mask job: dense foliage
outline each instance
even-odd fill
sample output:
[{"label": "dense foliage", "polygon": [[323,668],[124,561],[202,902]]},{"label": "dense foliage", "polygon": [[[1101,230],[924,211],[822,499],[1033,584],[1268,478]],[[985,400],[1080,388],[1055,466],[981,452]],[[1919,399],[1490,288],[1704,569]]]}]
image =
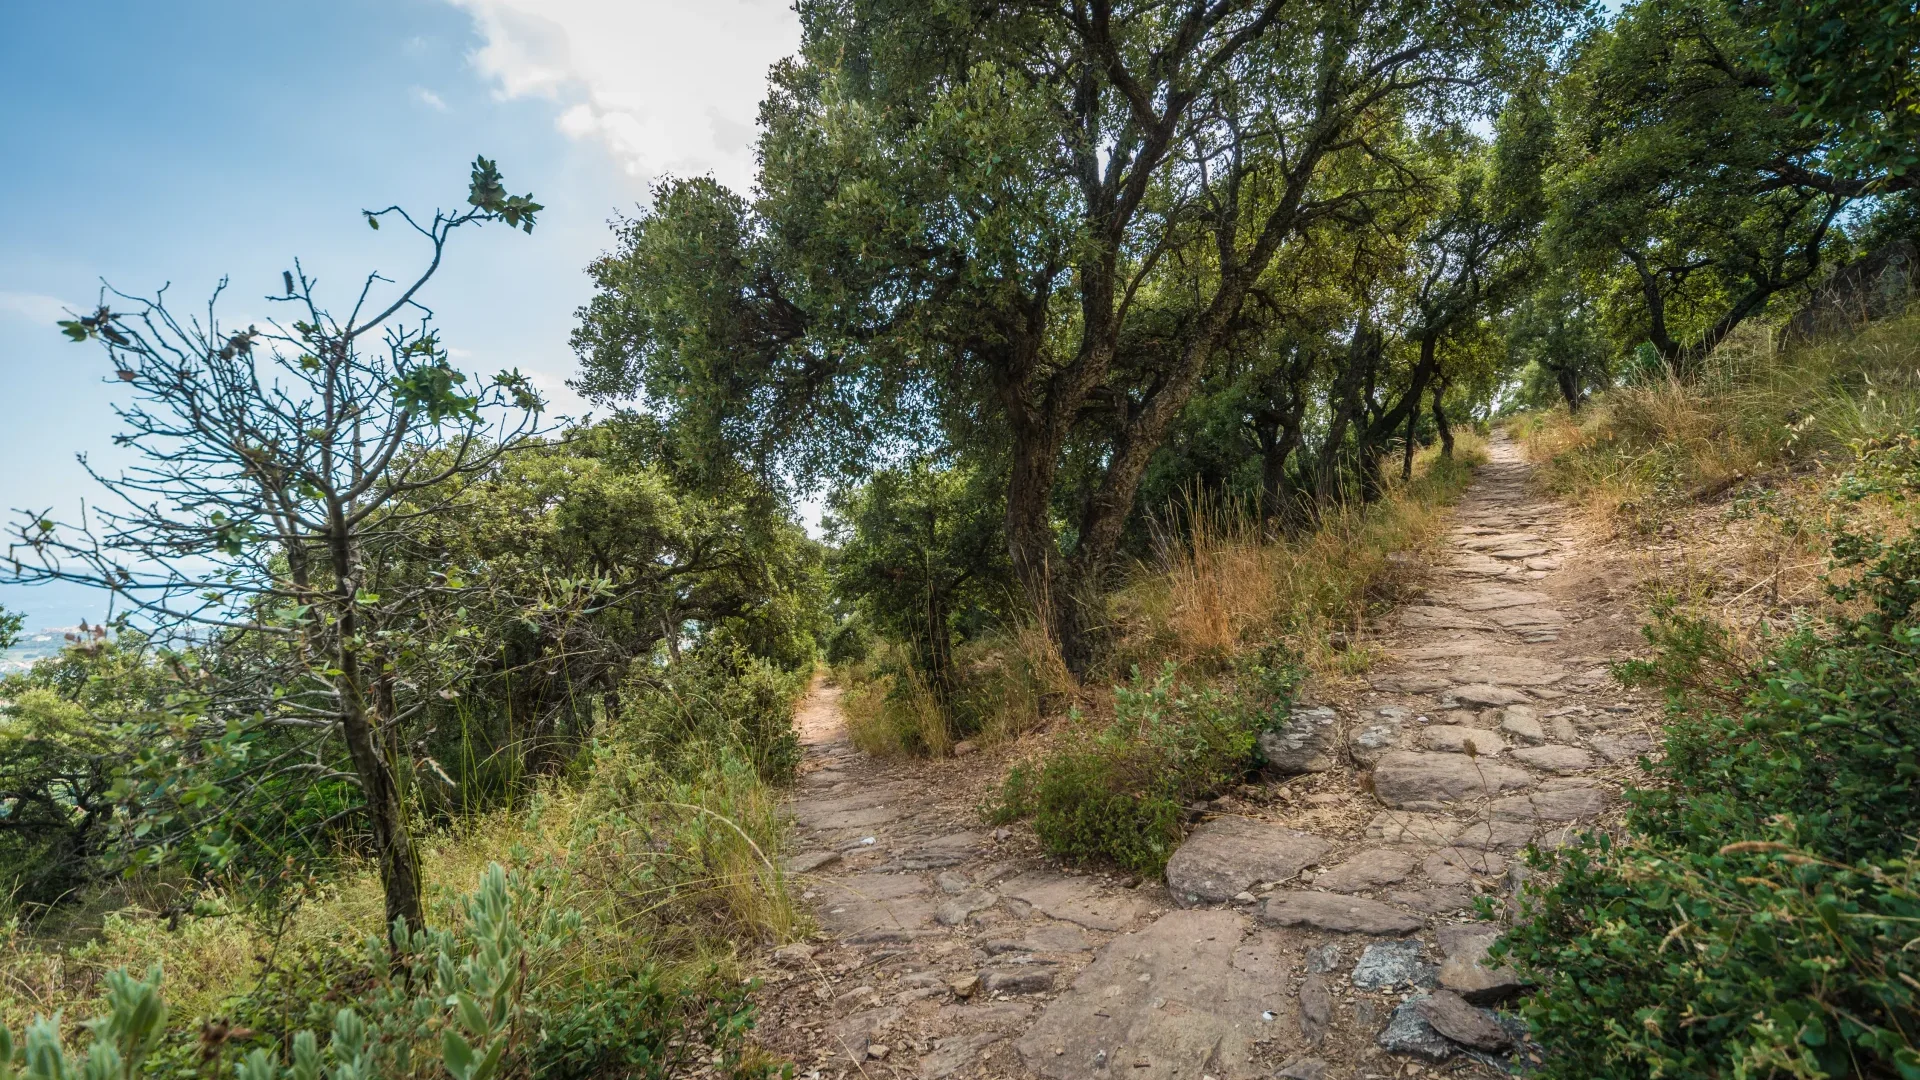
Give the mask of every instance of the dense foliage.
[{"label": "dense foliage", "polygon": [[[1626,666],[1624,676],[1667,689],[1671,701],[1666,756],[1648,789],[1635,795],[1624,842],[1603,835],[1543,864],[1560,875],[1506,946],[1542,986],[1524,1008],[1540,1039],[1555,1048],[1547,1072],[1562,1077],[1722,1076],[1729,1065],[1747,1075],[1920,1077],[1920,963],[1911,946],[1920,906],[1920,552],[1914,534],[1880,538],[1855,528],[1836,539],[1836,600],[1860,605],[1828,628],[1803,627],[1775,644],[1756,662],[1743,661],[1718,623],[1670,614],[1649,631],[1654,658]],[[1905,498],[1920,488],[1920,443],[1910,434],[1873,449],[1838,489],[1843,499]]]}]

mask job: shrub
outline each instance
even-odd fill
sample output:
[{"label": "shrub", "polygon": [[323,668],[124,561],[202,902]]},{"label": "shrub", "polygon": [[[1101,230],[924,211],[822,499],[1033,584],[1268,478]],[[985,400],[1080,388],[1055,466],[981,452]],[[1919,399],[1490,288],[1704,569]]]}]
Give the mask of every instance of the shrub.
[{"label": "shrub", "polygon": [[795,706],[811,675],[807,670],[786,670],[736,647],[699,652],[661,668],[648,660],[639,661],[622,690],[616,739],[661,762],[671,772],[680,775],[699,772],[722,748],[734,747],[747,756],[764,779],[781,782],[793,776],[802,755],[793,720]]},{"label": "shrub", "polygon": [[[1826,627],[1802,626],[1752,663],[1742,663],[1722,626],[1666,611],[1649,630],[1653,659],[1623,666],[1622,676],[1665,688],[1669,697],[1667,752],[1649,789],[1633,793],[1624,843],[1601,835],[1557,856],[1535,856],[1558,880],[1530,900],[1530,917],[1507,936],[1505,949],[1542,987],[1523,1011],[1552,1053],[1544,1070],[1548,1077],[1755,1077],[1920,1076],[1920,744],[1920,548],[1911,532],[1887,541],[1843,530],[1836,545],[1835,616]],[[1920,453],[1902,461],[1870,461],[1839,487],[1845,498],[1920,490]]]},{"label": "shrub", "polygon": [[1158,874],[1180,840],[1187,803],[1213,795],[1244,778],[1256,764],[1256,740],[1260,729],[1285,711],[1284,701],[1254,705],[1252,696],[1206,687],[1176,691],[1176,669],[1169,663],[1151,683],[1135,670],[1131,686],[1115,687],[1115,719],[1096,731],[1075,715],[1075,726],[1039,760],[1018,765],[1010,772],[989,815],[999,822],[1032,816],[1035,830],[1049,850],[1078,859],[1106,859],[1141,873]]}]

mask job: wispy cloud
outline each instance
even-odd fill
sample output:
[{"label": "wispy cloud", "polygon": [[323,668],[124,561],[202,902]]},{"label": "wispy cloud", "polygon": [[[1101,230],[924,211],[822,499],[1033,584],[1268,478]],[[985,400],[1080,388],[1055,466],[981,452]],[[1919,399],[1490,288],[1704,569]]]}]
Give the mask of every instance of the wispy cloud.
[{"label": "wispy cloud", "polygon": [[0,315],[46,325],[50,328],[54,323],[66,317],[66,311],[78,308],[55,297],[41,294],[0,290]]},{"label": "wispy cloud", "polygon": [[787,0],[449,0],[470,14],[483,44],[471,57],[474,67],[493,82],[501,98],[543,98],[555,102],[557,127],[571,137],[600,142],[628,175],[646,181],[665,173],[709,174],[742,191],[751,184],[753,170],[752,137],[769,67],[798,48],[800,26]]},{"label": "wispy cloud", "polygon": [[436,111],[447,112],[450,106],[436,93],[426,88],[415,86],[411,90],[412,95],[416,101]]}]

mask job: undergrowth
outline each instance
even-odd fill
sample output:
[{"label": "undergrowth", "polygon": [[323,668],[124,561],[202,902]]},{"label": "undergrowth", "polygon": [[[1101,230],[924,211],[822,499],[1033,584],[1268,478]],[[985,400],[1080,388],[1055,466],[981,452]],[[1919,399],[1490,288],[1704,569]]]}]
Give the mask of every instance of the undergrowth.
[{"label": "undergrowth", "polygon": [[1834,525],[1828,605],[1754,648],[1713,617],[1675,605],[1656,611],[1649,658],[1621,666],[1624,679],[1664,690],[1668,700],[1667,752],[1643,789],[1632,793],[1624,838],[1597,834],[1565,853],[1534,856],[1546,882],[1503,948],[1540,987],[1522,1009],[1549,1053],[1543,1075],[1551,1078],[1920,1077],[1920,607],[1920,541],[1914,533],[1910,500],[1920,492],[1920,432],[1857,441],[1855,466],[1829,489]]},{"label": "undergrowth", "polygon": [[1268,539],[1242,516],[1204,507],[1188,515],[1185,528],[1115,601],[1119,657],[1134,661],[1129,681],[1114,687],[1110,722],[1076,712],[1041,750],[1013,768],[986,812],[995,822],[1028,818],[1048,849],[1076,860],[1105,860],[1144,874],[1158,874],[1181,839],[1189,806],[1244,780],[1259,765],[1258,736],[1286,721],[1296,686],[1308,675],[1329,679],[1362,670],[1370,657],[1362,639],[1366,617],[1393,603],[1413,578],[1421,555],[1444,530],[1444,509],[1465,490],[1485,447],[1463,438],[1454,459],[1426,453],[1412,482],[1395,484],[1376,504],[1329,511],[1318,529],[1299,537]]},{"label": "undergrowth", "polygon": [[[28,924],[0,911],[0,1024],[50,1069],[55,1046],[64,1045],[76,1076],[90,1045],[116,1042],[80,1024],[104,992],[108,1017],[148,991],[166,1010],[134,1075],[278,1077],[286,1067],[303,1080],[303,1030],[328,1077],[674,1077],[696,1070],[728,1076],[765,1075],[772,1067],[744,1045],[753,1017],[740,950],[789,940],[805,931],[779,865],[784,828],[770,779],[789,774],[798,754],[789,720],[805,676],[725,658],[693,662],[673,671],[643,667],[623,688],[617,708],[570,776],[553,778],[520,808],[475,816],[422,842],[433,930],[391,944],[377,875],[369,868],[316,874],[289,864],[290,883],[265,904],[211,881],[186,892],[121,887],[94,922]],[[480,1026],[447,980],[509,946],[517,976],[492,986],[501,1003]],[[357,1022],[379,1053],[354,1066]],[[493,945],[475,937],[475,904],[488,908]],[[475,1071],[496,1042],[501,1048],[490,1073]],[[471,1060],[448,1040],[449,1031],[468,1041]],[[343,1030],[341,1010],[358,1014]]]}]

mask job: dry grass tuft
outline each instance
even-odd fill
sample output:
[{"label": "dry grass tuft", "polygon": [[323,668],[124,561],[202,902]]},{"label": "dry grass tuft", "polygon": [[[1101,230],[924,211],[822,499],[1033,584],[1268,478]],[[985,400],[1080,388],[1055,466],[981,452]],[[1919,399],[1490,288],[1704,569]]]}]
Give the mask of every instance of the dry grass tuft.
[{"label": "dry grass tuft", "polygon": [[1219,668],[1241,651],[1277,643],[1287,646],[1315,675],[1338,678],[1360,674],[1377,656],[1365,643],[1367,618],[1404,599],[1423,567],[1423,558],[1446,528],[1446,509],[1470,483],[1471,466],[1485,460],[1484,441],[1465,433],[1451,461],[1430,450],[1419,455],[1412,481],[1392,481],[1386,496],[1374,504],[1330,509],[1313,530],[1295,538],[1267,538],[1251,518],[1230,505],[1207,504],[1180,506],[1158,556],[1115,600],[1119,663],[1150,670],[1169,660],[1184,667]]}]

